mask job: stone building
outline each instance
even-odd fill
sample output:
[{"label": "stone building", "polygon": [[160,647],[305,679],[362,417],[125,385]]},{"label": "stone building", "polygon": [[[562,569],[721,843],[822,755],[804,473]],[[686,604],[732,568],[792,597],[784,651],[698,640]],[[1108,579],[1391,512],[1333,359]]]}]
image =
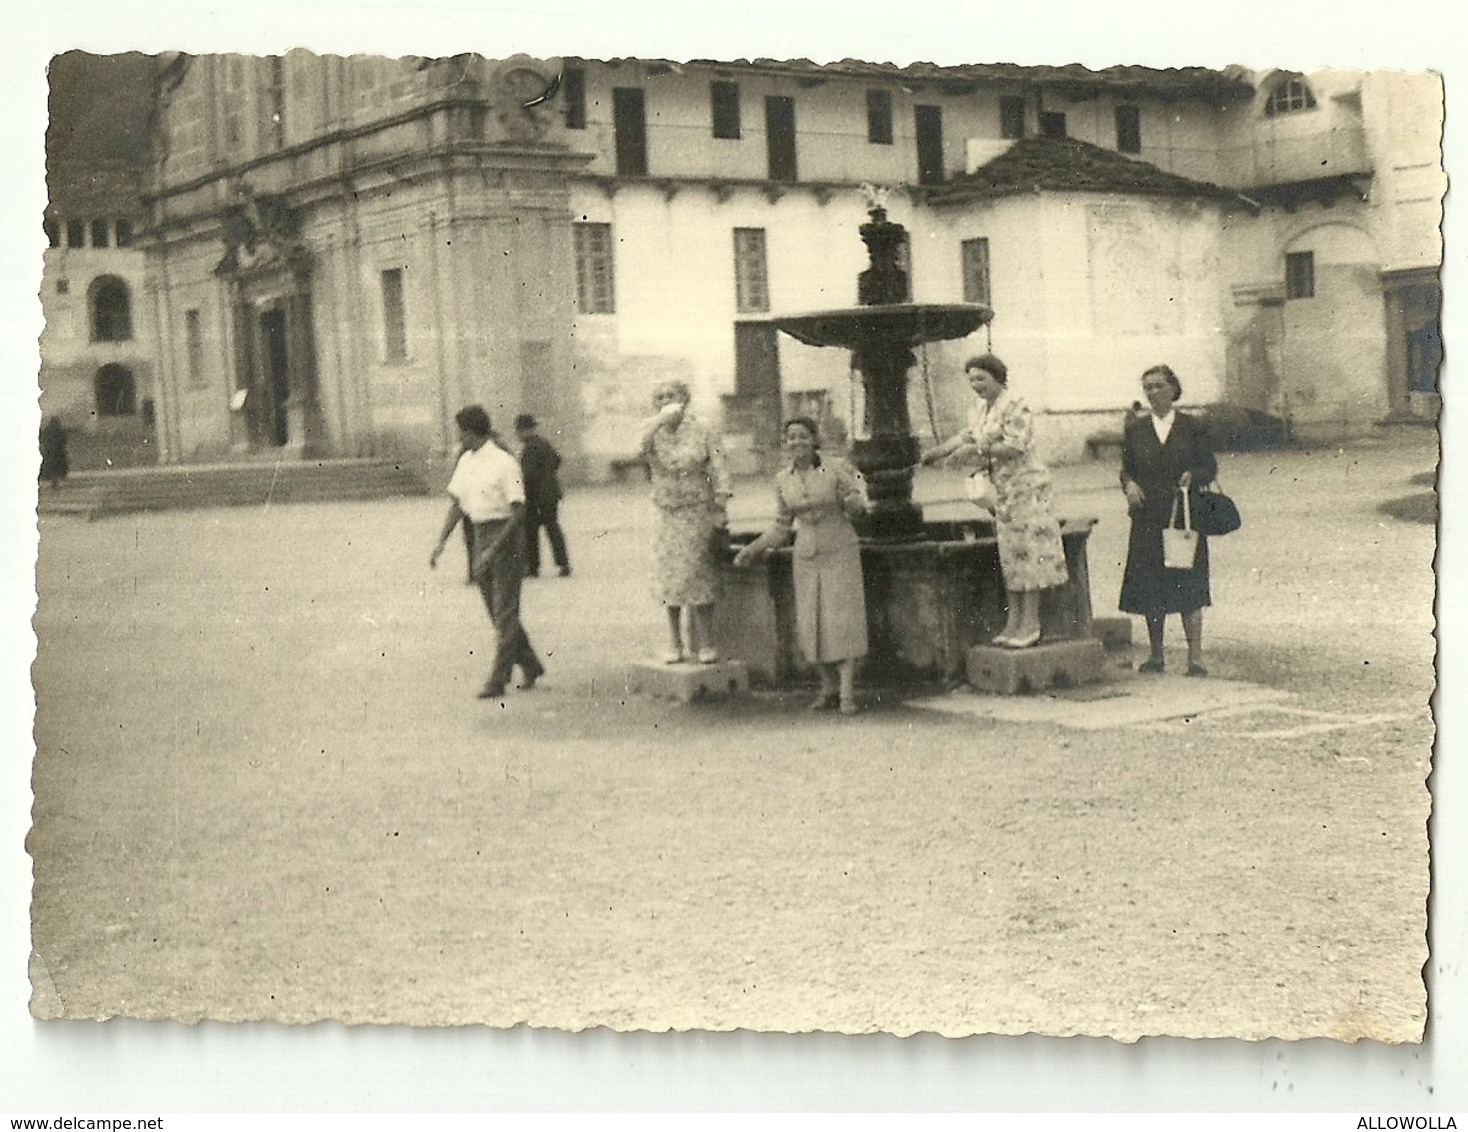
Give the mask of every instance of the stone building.
[{"label": "stone building", "polygon": [[60,418],[69,435],[69,457],[73,468],[92,468],[154,462],[155,344],[152,319],[144,306],[146,258],[136,240],[146,221],[141,191],[151,161],[147,126],[153,86],[153,59],[137,54],[95,58],[73,53],[56,58],[50,69],[51,97],[47,144],[48,206],[43,221],[47,239],[40,290],[44,320],[41,340],[40,405],[43,416]]},{"label": "stone building", "polygon": [[1435,414],[1442,100],[1437,76],[1016,66],[904,67],[844,62],[348,58],[286,55],[161,58],[147,229],[148,309],[160,342],[153,382],[162,460],[218,460],[245,453],[388,456],[433,467],[453,446],[452,412],[467,400],[483,401],[498,420],[529,410],[553,429],[574,470],[602,479],[628,458],[653,383],[676,375],[751,461],[782,415],[797,407],[860,428],[846,359],[775,335],[769,315],[854,303],[866,185],[883,187],[891,216],[909,228],[908,266],[915,300],[984,300],[998,312],[986,336],[928,349],[913,385],[914,420],[945,431],[962,413],[961,357],[993,343],[1040,417],[1040,441],[1051,459],[1073,458],[1135,393],[1144,366],[1167,360],[1184,375],[1188,404],[1226,403],[1287,420],[1299,435],[1343,437],[1394,417]]}]

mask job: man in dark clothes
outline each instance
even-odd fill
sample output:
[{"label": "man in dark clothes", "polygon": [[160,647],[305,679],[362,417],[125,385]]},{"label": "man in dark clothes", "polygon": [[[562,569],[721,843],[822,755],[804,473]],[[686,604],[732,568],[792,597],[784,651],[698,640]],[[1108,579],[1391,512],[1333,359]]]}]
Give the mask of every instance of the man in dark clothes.
[{"label": "man in dark clothes", "polygon": [[67,449],[67,436],[64,426],[58,417],[52,416],[44,424],[39,435],[41,460],[39,478],[47,482],[54,488],[59,487],[69,472],[69,461]]},{"label": "man in dark clothes", "polygon": [[544,528],[549,539],[554,560],[562,577],[569,576],[571,572],[565,540],[558,518],[558,508],[562,493],[557,472],[562,459],[554,447],[538,433],[537,421],[529,414],[521,414],[515,418],[515,429],[521,444],[520,458],[526,497],[526,540],[528,576],[538,576],[540,568],[540,528]]}]

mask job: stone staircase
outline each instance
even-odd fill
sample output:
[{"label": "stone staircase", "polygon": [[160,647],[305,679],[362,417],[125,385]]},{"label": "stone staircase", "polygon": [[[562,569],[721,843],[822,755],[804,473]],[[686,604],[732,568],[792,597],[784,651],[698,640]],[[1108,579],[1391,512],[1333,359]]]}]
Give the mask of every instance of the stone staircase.
[{"label": "stone staircase", "polygon": [[429,494],[429,488],[419,474],[391,461],[363,459],[333,459],[123,468],[73,474],[58,488],[40,486],[38,513],[79,515],[90,519],[146,511],[276,505],[306,502],[376,499]]}]

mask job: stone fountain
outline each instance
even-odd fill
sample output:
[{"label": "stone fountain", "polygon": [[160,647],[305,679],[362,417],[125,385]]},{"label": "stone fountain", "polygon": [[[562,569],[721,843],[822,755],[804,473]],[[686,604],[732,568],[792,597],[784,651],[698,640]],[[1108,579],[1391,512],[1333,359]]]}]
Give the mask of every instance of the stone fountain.
[{"label": "stone fountain", "polygon": [[[859,276],[856,307],[772,317],[771,324],[807,345],[848,349],[864,388],[864,421],[850,455],[867,480],[872,510],[859,525],[871,647],[861,675],[867,686],[967,680],[976,686],[1001,692],[1034,691],[1100,678],[1105,652],[1093,637],[1086,543],[1095,519],[1063,519],[1062,534],[1070,576],[1067,584],[1047,592],[1042,602],[1043,644],[1030,650],[1001,650],[986,645],[1006,619],[1005,596],[992,521],[975,509],[972,520],[928,523],[911,495],[920,446],[912,431],[907,395],[909,373],[923,343],[964,339],[993,319],[990,307],[968,303],[933,304],[908,302],[908,281],[897,260],[907,230],[889,219],[884,206],[869,199],[869,221],[859,229],[871,263]],[[715,608],[715,629],[723,655],[740,658],[752,682],[775,687],[804,683],[810,675],[795,638],[793,577],[789,549],[770,553],[757,568],[725,571],[725,597]],[[735,532],[735,544],[751,541],[759,532]]]}]

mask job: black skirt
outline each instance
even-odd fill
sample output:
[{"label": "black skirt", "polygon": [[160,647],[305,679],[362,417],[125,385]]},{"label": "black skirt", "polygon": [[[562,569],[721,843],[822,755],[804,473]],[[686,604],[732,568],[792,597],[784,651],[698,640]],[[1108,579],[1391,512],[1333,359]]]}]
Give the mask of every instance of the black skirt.
[{"label": "black skirt", "polygon": [[1146,616],[1173,613],[1190,613],[1211,604],[1210,596],[1208,539],[1200,535],[1194,566],[1191,570],[1168,569],[1164,565],[1162,525],[1146,512],[1134,512],[1132,516],[1127,561],[1120,594],[1119,607],[1121,611]]}]

